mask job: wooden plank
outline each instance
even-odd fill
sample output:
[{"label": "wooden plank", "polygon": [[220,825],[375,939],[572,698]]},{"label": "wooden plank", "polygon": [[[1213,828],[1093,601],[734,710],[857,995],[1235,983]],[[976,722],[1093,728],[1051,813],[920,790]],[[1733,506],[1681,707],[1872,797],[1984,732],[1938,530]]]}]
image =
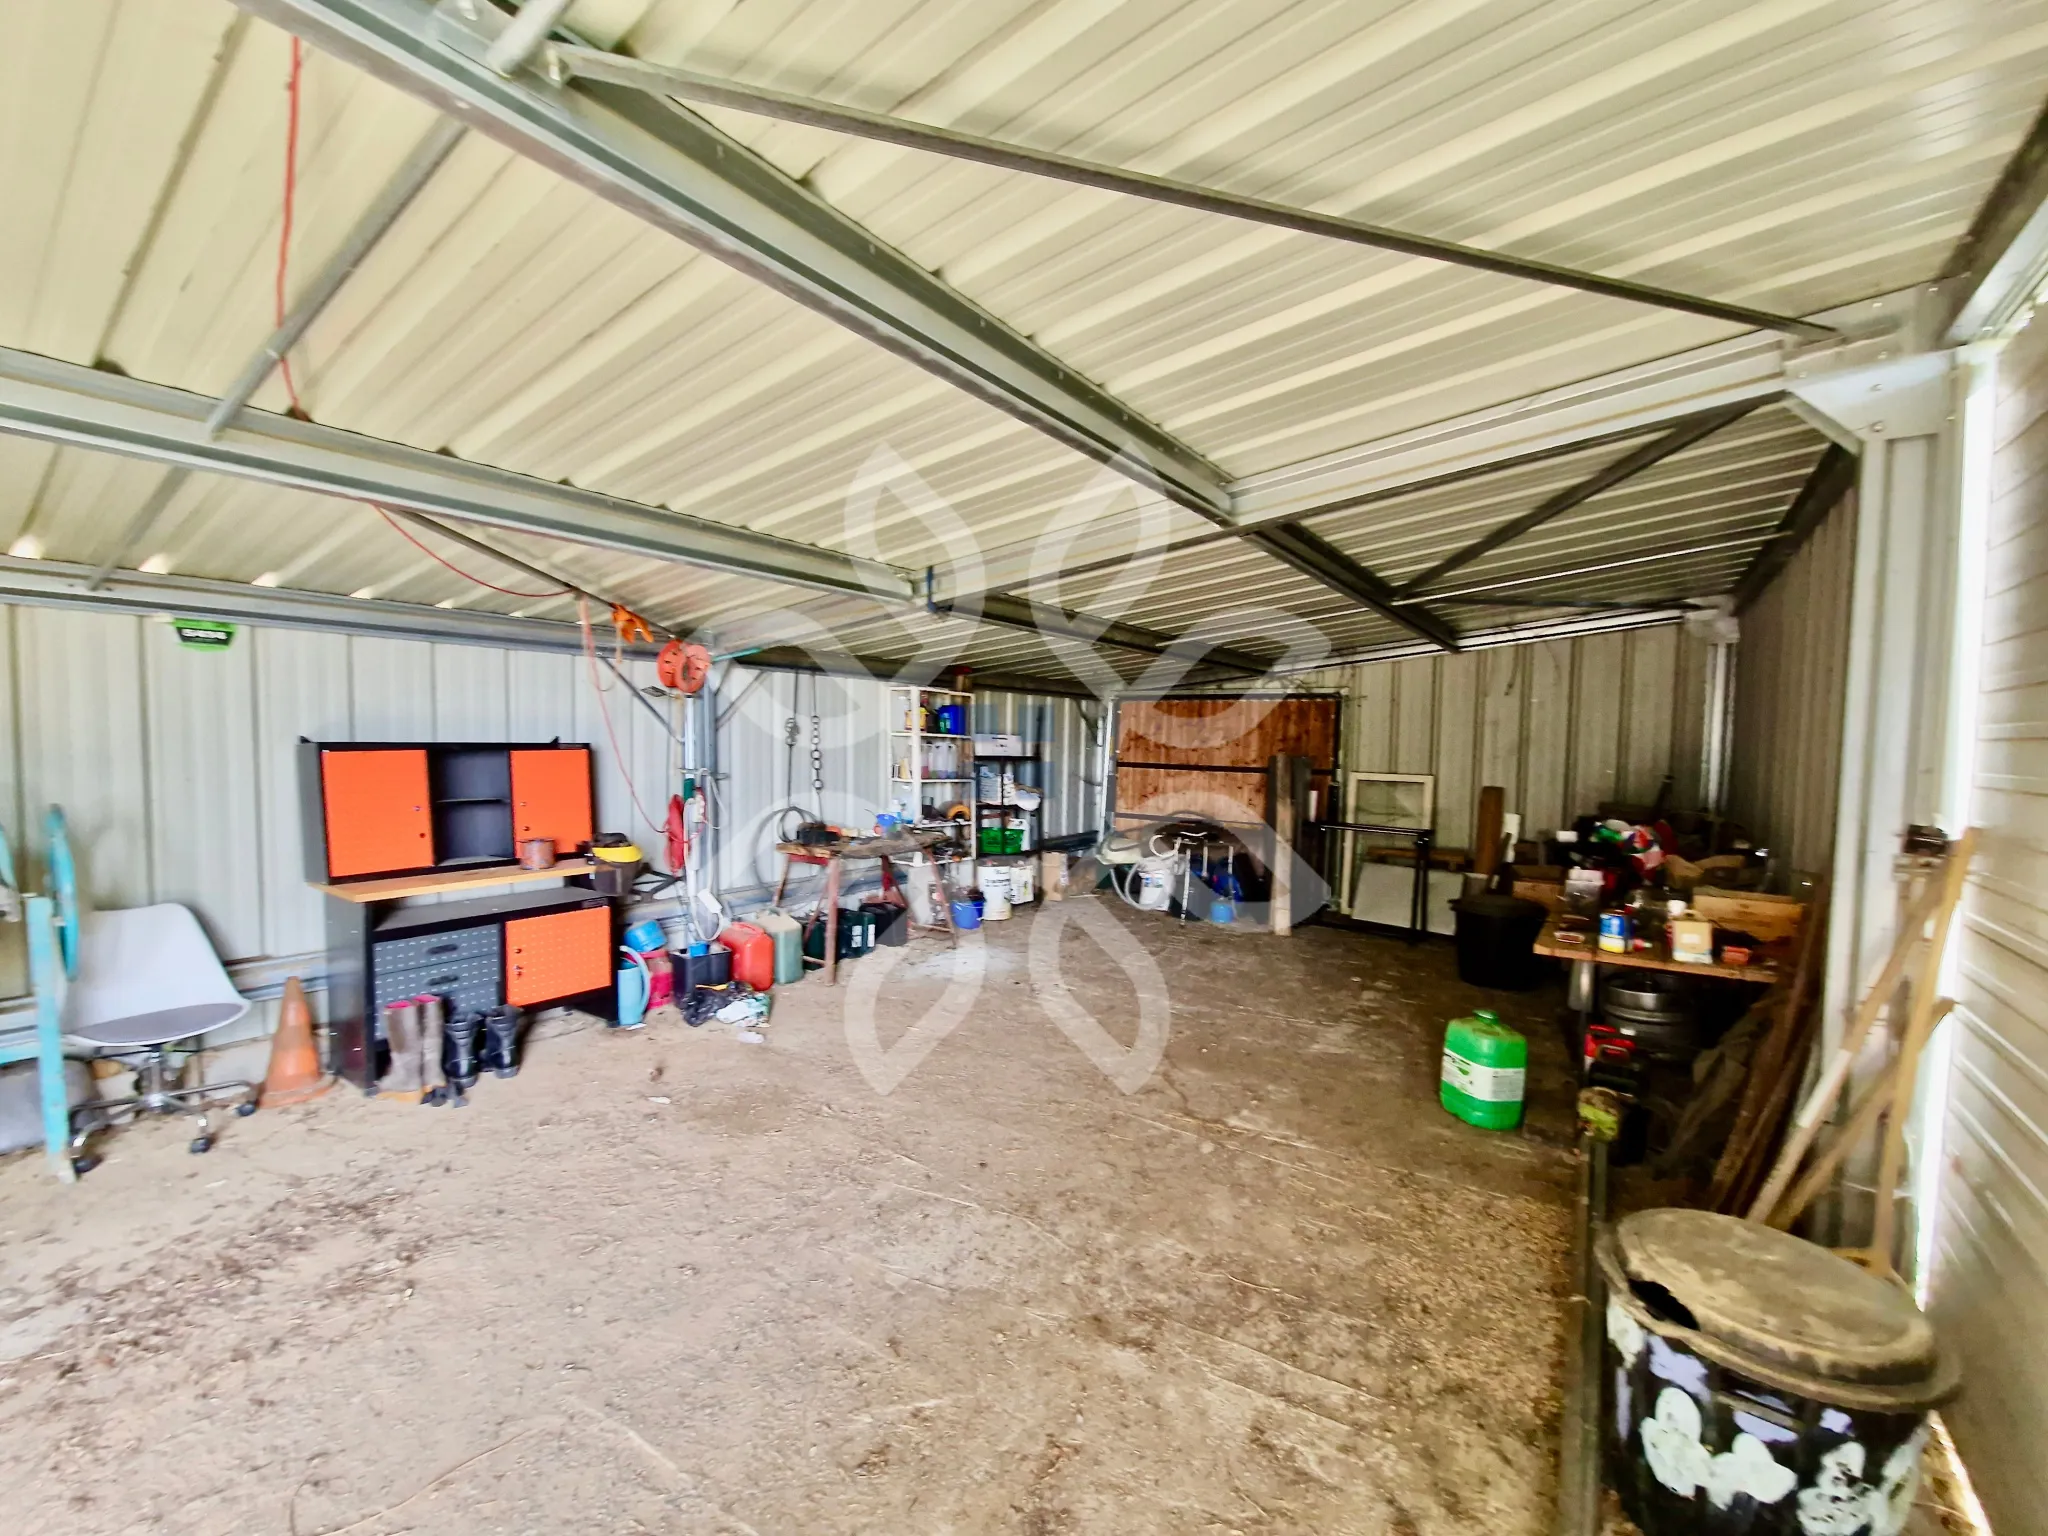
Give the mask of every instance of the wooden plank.
[{"label": "wooden plank", "polygon": [[414,876],[400,876],[337,884],[317,884],[314,890],[354,903],[385,901],[484,887],[522,884],[587,875],[596,867],[590,858],[562,859],[546,870],[529,870],[516,866],[492,865]]},{"label": "wooden plank", "polygon": [[1695,890],[1688,899],[1691,907],[1718,927],[1748,933],[1767,943],[1797,938],[1806,916],[1806,903],[1792,897],[1720,891],[1702,887]]}]

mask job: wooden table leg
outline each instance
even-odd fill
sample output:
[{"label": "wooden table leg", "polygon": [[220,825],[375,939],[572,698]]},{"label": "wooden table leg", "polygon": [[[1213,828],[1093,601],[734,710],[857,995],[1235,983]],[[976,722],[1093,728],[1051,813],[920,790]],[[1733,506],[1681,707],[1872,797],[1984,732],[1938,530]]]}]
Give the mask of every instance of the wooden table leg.
[{"label": "wooden table leg", "polygon": [[782,862],[782,867],[776,890],[773,904],[775,909],[780,911],[783,904],[791,865],[791,861],[788,855],[784,855]]},{"label": "wooden table leg", "polygon": [[837,948],[837,931],[842,862],[836,854],[829,858],[826,868],[826,884],[822,910],[824,921],[824,974],[827,987],[836,985]]}]

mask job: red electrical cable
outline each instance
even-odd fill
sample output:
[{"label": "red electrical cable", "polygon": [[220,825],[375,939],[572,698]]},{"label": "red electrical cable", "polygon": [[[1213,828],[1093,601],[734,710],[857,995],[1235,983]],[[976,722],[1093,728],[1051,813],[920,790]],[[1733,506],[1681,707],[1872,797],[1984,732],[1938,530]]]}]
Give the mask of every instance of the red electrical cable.
[{"label": "red electrical cable", "polygon": [[[302,90],[303,49],[301,40],[295,36],[291,39],[288,84],[288,108],[281,227],[274,286],[274,326],[282,327],[286,315],[286,292],[289,251],[293,232]],[[293,411],[303,417],[305,413],[297,393],[288,356],[279,359],[282,377]]]},{"label": "red electrical cable", "polygon": [[583,645],[591,683],[614,755],[614,761],[627,787],[633,806],[649,829],[666,840],[667,828],[648,814],[640,800],[624,754],[620,746],[599,679],[595,643],[590,623],[587,599],[579,595],[578,606]]},{"label": "red electrical cable", "polygon": [[573,589],[565,587],[546,592],[531,592],[501,587],[461,569],[429,547],[413,534],[382,505],[371,503],[389,525],[422,552],[450,571],[478,585],[501,594],[518,598],[547,598],[568,595]]}]

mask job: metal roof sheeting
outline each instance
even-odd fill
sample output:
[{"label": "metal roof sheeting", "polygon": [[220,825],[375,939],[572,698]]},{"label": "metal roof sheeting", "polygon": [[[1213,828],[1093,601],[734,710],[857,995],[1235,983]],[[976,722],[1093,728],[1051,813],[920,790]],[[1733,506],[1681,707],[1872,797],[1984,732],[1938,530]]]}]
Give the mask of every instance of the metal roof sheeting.
[{"label": "metal roof sheeting", "polygon": [[[970,8],[922,0],[585,0],[570,25],[636,55],[1501,250],[1805,314],[1931,278],[2035,115],[2048,48],[2048,0],[1960,6],[1920,0],[1378,0],[994,0]],[[973,590],[973,557],[1025,550],[1057,521],[1080,559],[1111,550],[1136,520],[1185,541],[1204,525],[992,407],[475,133],[466,137],[292,356],[300,396],[316,421],[916,569],[964,562],[952,589]],[[1257,474],[1738,333],[1729,326],[713,109],[704,115],[950,284],[1237,475]],[[280,209],[288,38],[219,0],[23,0],[1,58],[0,343],[214,394],[269,332]],[[1819,450],[1821,439],[1783,409],[1768,409],[1460,572],[1450,584],[1532,596],[1680,598],[1726,591]],[[497,607],[361,513],[307,495],[195,477],[160,525],[157,551],[191,574]],[[855,615],[847,648],[903,657],[940,632],[975,664],[1051,662],[1043,643],[1013,631],[954,629],[561,541],[496,533],[491,538],[672,621],[760,633],[750,614]],[[308,281],[435,120],[424,103],[317,53],[307,59],[291,291]],[[1145,592],[1113,573],[1061,582],[1064,604],[1172,631],[1229,605],[1267,607],[1318,627],[1336,656],[1405,638],[1400,629],[1233,538],[1171,555]],[[1411,575],[1624,450],[1610,446],[1312,521],[1315,530],[1390,581]],[[103,559],[163,471],[0,439],[0,532],[83,562]],[[1532,577],[1612,561],[1554,593]],[[1650,555],[1719,541],[1723,548],[1656,563]],[[277,378],[253,402],[284,408]]]}]

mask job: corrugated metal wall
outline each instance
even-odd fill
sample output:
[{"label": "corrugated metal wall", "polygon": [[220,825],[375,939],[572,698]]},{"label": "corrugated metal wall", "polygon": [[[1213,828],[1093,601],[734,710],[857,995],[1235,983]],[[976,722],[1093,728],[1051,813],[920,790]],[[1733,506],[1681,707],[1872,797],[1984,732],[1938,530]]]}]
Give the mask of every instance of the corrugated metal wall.
[{"label": "corrugated metal wall", "polygon": [[1666,626],[1463,653],[1323,670],[1286,679],[1297,691],[1338,691],[1345,696],[1340,755],[1345,771],[1428,773],[1436,775],[1438,846],[1468,846],[1480,787],[1496,783],[1505,789],[1507,810],[1523,814],[1525,829],[1538,834],[1566,824],[1607,800],[1651,801],[1668,773],[1674,777],[1672,805],[1689,806],[1697,799],[1705,649],[1678,626]]},{"label": "corrugated metal wall", "polygon": [[[658,849],[661,838],[635,808],[582,657],[250,626],[222,653],[184,650],[161,621],[50,608],[0,606],[0,816],[32,882],[40,878],[42,807],[62,803],[72,828],[86,900],[101,908],[174,900],[192,906],[227,962],[312,955],[324,946],[320,900],[303,879],[295,745],[298,740],[579,740],[595,748],[599,823]],[[724,680],[718,733],[717,884],[743,900],[777,877],[773,841],[780,812],[793,803],[841,824],[867,826],[888,801],[884,683],[733,667]],[[977,702],[977,728],[1011,730],[1044,745],[1048,836],[1092,830],[1100,813],[1094,752],[1103,708],[1073,700],[1001,693]],[[604,702],[641,806],[659,822],[682,758],[661,724],[607,672]],[[19,925],[0,925],[0,999],[27,992]],[[812,718],[816,717],[823,796],[812,791]],[[628,664],[637,684],[653,683],[650,663]]]},{"label": "corrugated metal wall", "polygon": [[1830,870],[1834,853],[1855,552],[1856,505],[1853,493],[1839,504],[1758,601],[1742,617],[1735,664],[1734,717],[1729,765],[1728,812],[1748,826],[1758,843],[1784,855],[1789,869],[1822,875]]},{"label": "corrugated metal wall", "polygon": [[1958,953],[1960,977],[1945,1094],[1929,1285],[1935,1321],[1964,1357],[1966,1392],[1946,1413],[1993,1523],[2000,1532],[2041,1532],[2048,1491],[2037,1448],[2048,1438],[2048,1343],[2035,1320],[2048,1312],[2048,430],[2048,325],[2037,321],[2014,339],[2001,359],[1982,633],[1972,818],[1984,833],[1965,903]]},{"label": "corrugated metal wall", "polygon": [[[634,811],[581,657],[266,628],[245,628],[224,653],[184,650],[167,624],[149,619],[32,607],[0,607],[0,718],[9,723],[0,751],[0,814],[32,880],[39,878],[42,807],[59,802],[69,819],[85,900],[101,908],[177,900],[195,909],[220,953],[228,961],[306,954],[324,945],[320,902],[303,877],[295,745],[299,738],[350,740],[564,739],[590,741],[597,748],[599,821],[607,827],[652,838]],[[664,805],[671,748],[663,728],[610,675],[607,706],[640,797],[658,818]],[[26,991],[18,925],[0,928],[0,997]],[[650,663],[628,665],[640,682],[653,682]]]}]

